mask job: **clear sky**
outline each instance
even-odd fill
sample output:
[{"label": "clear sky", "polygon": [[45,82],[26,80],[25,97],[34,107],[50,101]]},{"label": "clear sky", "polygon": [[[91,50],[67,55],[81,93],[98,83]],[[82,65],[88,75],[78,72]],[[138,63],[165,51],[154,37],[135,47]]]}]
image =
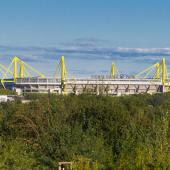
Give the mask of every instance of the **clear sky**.
[{"label": "clear sky", "polygon": [[168,0],[5,0],[0,2],[0,40],[1,44],[20,45],[53,46],[60,42],[73,40],[79,38],[95,38],[109,40],[118,45],[133,47],[165,47],[170,46],[170,1]]},{"label": "clear sky", "polygon": [[[11,51],[11,47],[39,47],[63,49],[64,48],[75,49],[77,46],[85,51],[90,51],[85,47],[95,44],[95,48],[109,48],[107,52],[103,54],[104,58],[101,59],[110,59],[108,64],[117,57],[122,57],[121,54],[112,55],[117,47],[126,48],[143,48],[141,49],[150,48],[166,48],[170,47],[170,0],[0,0],[0,46],[0,50],[5,51],[2,46],[10,47],[9,52],[3,53],[7,56],[13,52],[25,56],[30,55],[32,60],[35,55],[35,48],[31,54],[30,49],[28,49],[21,53],[13,49]],[[79,60],[85,56],[87,52],[78,51]],[[154,56],[159,58],[165,51],[159,53]],[[92,52],[90,59],[94,59],[97,54],[94,57]],[[67,53],[67,56],[75,56],[72,54]],[[45,54],[36,53],[37,56]],[[148,57],[153,56],[149,52]],[[111,54],[109,53],[110,48],[112,48]],[[169,50],[168,52],[164,54],[169,54]],[[138,58],[143,59],[137,55]]]}]

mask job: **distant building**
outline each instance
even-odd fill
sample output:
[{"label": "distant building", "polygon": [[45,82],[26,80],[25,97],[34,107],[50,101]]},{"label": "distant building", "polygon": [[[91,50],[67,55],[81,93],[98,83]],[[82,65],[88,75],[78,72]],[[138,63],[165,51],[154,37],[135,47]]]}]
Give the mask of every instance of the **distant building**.
[{"label": "distant building", "polygon": [[14,101],[16,96],[17,95],[0,95],[0,103],[10,101]]}]

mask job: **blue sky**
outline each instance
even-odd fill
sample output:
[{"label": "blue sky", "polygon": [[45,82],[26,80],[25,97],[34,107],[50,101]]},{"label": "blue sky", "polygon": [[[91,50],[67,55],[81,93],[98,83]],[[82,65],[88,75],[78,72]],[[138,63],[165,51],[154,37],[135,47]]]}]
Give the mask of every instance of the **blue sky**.
[{"label": "blue sky", "polygon": [[0,2],[0,60],[7,65],[14,54],[17,55],[36,67],[42,71],[46,71],[48,75],[52,75],[56,67],[55,62],[59,59],[60,55],[64,54],[71,74],[76,75],[107,74],[111,63],[115,62],[121,72],[132,73],[137,72],[160,59],[162,55],[166,56],[168,65],[170,62],[170,13],[170,0],[24,0],[5,0]]}]

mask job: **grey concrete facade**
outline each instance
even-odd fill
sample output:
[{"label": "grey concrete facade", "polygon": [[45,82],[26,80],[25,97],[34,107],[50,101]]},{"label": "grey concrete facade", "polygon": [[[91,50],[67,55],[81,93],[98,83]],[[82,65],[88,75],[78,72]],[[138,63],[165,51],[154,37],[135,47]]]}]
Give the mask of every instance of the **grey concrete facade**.
[{"label": "grey concrete facade", "polygon": [[14,87],[17,92],[24,93],[36,92],[43,93],[48,93],[48,92],[61,94],[62,93],[66,93],[70,94],[73,93],[79,95],[77,94],[88,93],[100,94],[113,95],[126,95],[131,94],[148,93],[152,94],[154,93],[165,92],[168,85],[168,83],[163,86],[162,85],[161,80],[145,79],[134,79],[136,78],[130,79],[126,78],[122,79],[108,79],[104,78],[100,79],[91,78],[77,79],[67,79],[62,86],[60,79],[48,78],[39,78],[35,77],[37,78],[27,78],[17,79],[17,80]]}]

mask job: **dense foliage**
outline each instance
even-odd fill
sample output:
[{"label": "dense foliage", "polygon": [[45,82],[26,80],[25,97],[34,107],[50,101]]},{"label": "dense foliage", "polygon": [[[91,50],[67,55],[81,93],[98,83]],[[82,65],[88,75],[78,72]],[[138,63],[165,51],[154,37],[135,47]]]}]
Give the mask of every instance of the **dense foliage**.
[{"label": "dense foliage", "polygon": [[0,87],[0,95],[15,95],[18,94],[14,91],[6,89],[4,89]]},{"label": "dense foliage", "polygon": [[[22,104],[20,101],[2,103],[0,105],[0,169],[57,169],[59,161],[73,161],[86,159],[93,162],[94,169],[101,169],[105,170],[114,169],[124,169],[128,170],[145,169],[170,169],[170,132],[169,128],[170,116],[170,93],[151,95],[147,94],[118,97],[87,95],[73,96],[75,95],[64,96],[48,94],[35,94],[26,96],[27,99],[32,99],[31,103]],[[76,167],[78,163],[72,165],[77,169],[83,169]],[[89,164],[86,169],[91,169]]]}]

